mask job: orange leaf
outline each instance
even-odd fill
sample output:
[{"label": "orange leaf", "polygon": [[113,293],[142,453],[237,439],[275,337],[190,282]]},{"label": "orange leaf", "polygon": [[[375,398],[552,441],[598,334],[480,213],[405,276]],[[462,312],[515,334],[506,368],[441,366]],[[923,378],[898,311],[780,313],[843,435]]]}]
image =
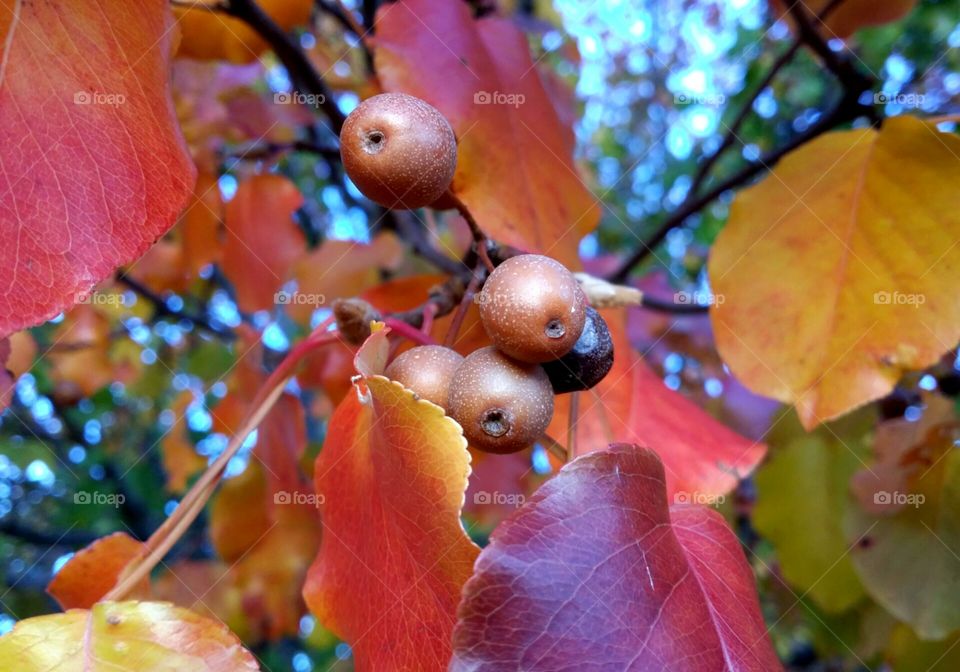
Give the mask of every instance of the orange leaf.
[{"label": "orange leaf", "polygon": [[267,533],[272,525],[271,511],[268,507],[268,490],[266,480],[261,469],[257,463],[250,463],[242,474],[227,480],[221,485],[211,505],[210,522],[210,536],[213,544],[221,558],[228,562],[237,561]]},{"label": "orange leaf", "polygon": [[54,341],[61,350],[49,353],[46,357],[52,366],[52,377],[57,381],[58,387],[67,387],[79,390],[84,396],[89,396],[116,379],[112,365],[107,352],[109,345],[109,321],[91,305],[80,305],[68,313],[55,332]]},{"label": "orange leaf", "polygon": [[158,0],[132,4],[123,0],[52,0],[48,2],[4,2],[0,8],[0,143],[7,149],[0,154],[0,267],[0,336],[40,322],[70,307],[81,295],[120,266],[139,257],[172,226],[191,189],[195,173],[179,134],[168,95],[168,58],[173,32],[167,1]]},{"label": "orange leaf", "polygon": [[[182,35],[177,56],[208,60],[226,60],[240,64],[253,62],[268,46],[256,31],[240,20],[203,7],[194,8],[175,6],[174,10]],[[257,0],[262,9],[285,31],[308,22],[313,4],[312,0]]]},{"label": "orange leaf", "polygon": [[763,181],[736,194],[728,221],[710,252],[709,274],[718,301],[711,313],[718,349],[733,372],[754,391],[795,405],[807,430],[890,392],[903,371],[931,366],[960,339],[960,304],[956,297],[956,270],[960,264],[960,213],[955,185],[960,183],[960,138],[903,115],[885,121],[880,131],[869,128],[829,133],[788,154]]},{"label": "orange leaf", "polygon": [[249,552],[242,557],[232,569],[231,579],[242,593],[244,609],[254,636],[274,640],[284,636],[296,636],[299,630],[299,621],[306,611],[302,593],[306,574],[320,544],[320,525],[314,499],[301,493],[296,493],[296,499],[277,507],[276,522]]},{"label": "orange leaf", "polygon": [[532,60],[525,34],[509,20],[489,16],[475,21],[468,3],[424,0],[403,0],[381,6],[376,21],[375,57],[378,75],[386,90],[407,92],[431,103],[447,117],[457,134],[459,158],[453,188],[488,234],[499,242],[550,255],[571,267],[579,266],[578,245],[581,238],[597,227],[600,211],[573,163],[574,136],[572,129],[562,124]]},{"label": "orange leaf", "polygon": [[223,271],[235,286],[239,308],[249,311],[274,308],[275,294],[289,277],[292,265],[305,252],[305,238],[291,217],[303,202],[303,197],[292,181],[280,175],[265,174],[254,176],[241,183],[233,199],[227,204],[225,221],[227,237],[223,255]]},{"label": "orange leaf", "polygon": [[[746,439],[715,420],[682,395],[667,388],[664,383],[648,366],[632,346],[626,333],[623,311],[607,310],[602,312],[609,325],[615,348],[614,366],[605,379],[593,389],[580,395],[577,425],[577,453],[582,454],[604,449],[608,443],[631,443],[648,446],[656,451],[665,466],[668,495],[706,496],[724,494],[734,488],[739,478],[751,471],[767,453],[765,444]],[[548,430],[549,435],[561,441],[566,439],[569,420],[570,394],[556,397],[554,418]]]},{"label": "orange leaf", "polygon": [[257,445],[253,453],[263,466],[268,478],[269,489],[271,496],[279,492],[291,492],[297,490],[304,482],[299,465],[307,444],[305,411],[299,398],[285,393],[264,419],[259,428]]},{"label": "orange leaf", "polygon": [[[48,584],[47,590],[64,609],[89,608],[98,601],[114,586],[124,569],[143,553],[144,545],[123,532],[117,532],[95,541],[90,545],[76,553],[60,570]],[[149,580],[145,578],[136,591],[139,596],[146,596],[149,592]]]},{"label": "orange leaf", "polygon": [[181,215],[180,230],[185,271],[194,276],[205,266],[218,261],[222,253],[222,244],[220,236],[220,223],[222,215],[222,203],[216,175],[206,172],[199,175],[190,203]]},{"label": "orange leaf", "polygon": [[[804,0],[804,8],[812,22],[826,39],[838,38],[845,39],[861,28],[869,26],[878,26],[900,19],[910,12],[916,4],[916,0],[885,0],[881,3],[874,0],[845,0],[830,13],[825,22],[814,21],[812,17],[819,14],[830,4],[830,0]],[[783,0],[771,0],[776,17],[789,17],[789,13]]]},{"label": "orange leaf", "polygon": [[308,319],[314,310],[323,305],[330,305],[335,299],[355,297],[380,284],[383,270],[395,270],[403,259],[404,253],[403,245],[393,233],[386,232],[377,236],[368,244],[338,240],[327,240],[316,249],[305,255],[297,263],[293,272],[297,282],[297,292],[289,302],[289,312],[300,319]]},{"label": "orange leaf", "polygon": [[315,465],[316,488],[320,501],[323,535],[320,552],[308,575],[304,595],[313,614],[352,646],[357,670],[412,669],[421,670],[444,670],[451,656],[451,636],[461,589],[471,572],[478,550],[466,535],[459,519],[469,472],[469,457],[460,427],[433,404],[417,399],[400,385],[379,375],[365,378],[340,404],[329,423],[327,439]]},{"label": "orange leaf", "polygon": [[9,358],[5,364],[15,379],[32,368],[37,359],[38,351],[38,346],[35,340],[29,331],[24,330],[13,334],[9,337],[11,351]]}]

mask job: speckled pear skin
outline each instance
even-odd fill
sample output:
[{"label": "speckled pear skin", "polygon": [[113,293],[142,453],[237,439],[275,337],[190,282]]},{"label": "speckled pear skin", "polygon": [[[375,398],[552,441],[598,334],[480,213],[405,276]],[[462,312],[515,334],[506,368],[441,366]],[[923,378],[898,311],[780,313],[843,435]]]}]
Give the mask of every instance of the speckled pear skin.
[{"label": "speckled pear skin", "polygon": [[340,135],[342,161],[347,174],[361,192],[376,203],[391,209],[412,209],[424,207],[438,200],[448,189],[455,173],[457,160],[456,138],[448,121],[438,110],[419,98],[400,93],[385,93],[364,100],[348,115]]},{"label": "speckled pear skin", "polygon": [[541,363],[557,359],[571,350],[582,332],[585,320],[587,303],[586,298],[575,277],[562,264],[546,256],[529,254],[507,259],[491,273],[477,299],[481,318],[485,329],[496,346],[512,358],[529,363]]},{"label": "speckled pear skin", "polygon": [[491,345],[469,354],[455,373],[451,382],[448,409],[450,416],[460,424],[470,445],[478,449],[494,453],[509,453],[518,451],[533,444],[543,433],[552,419],[554,407],[554,395],[549,379],[541,366],[513,360]]},{"label": "speckled pear skin", "polygon": [[446,409],[451,381],[456,370],[464,362],[464,357],[452,349],[438,345],[426,345],[412,348],[398,355],[386,369],[384,375],[399,382],[422,398],[435,404]]}]

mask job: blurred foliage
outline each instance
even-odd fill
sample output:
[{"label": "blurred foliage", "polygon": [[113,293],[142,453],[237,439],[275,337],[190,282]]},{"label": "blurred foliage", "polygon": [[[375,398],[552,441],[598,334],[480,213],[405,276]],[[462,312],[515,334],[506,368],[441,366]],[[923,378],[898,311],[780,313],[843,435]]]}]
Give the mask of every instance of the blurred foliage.
[{"label": "blurred foliage", "polygon": [[[244,315],[237,310],[230,286],[216,267],[208,267],[187,286],[155,298],[126,288],[118,333],[109,334],[111,364],[123,364],[125,376],[87,396],[51,371],[61,317],[32,331],[40,357],[18,383],[15,401],[0,422],[0,633],[10,629],[15,619],[57,609],[43,588],[71,553],[94,538],[120,529],[144,539],[176,505],[176,494],[165,491],[166,478],[157,448],[175,421],[170,407],[183,390],[195,393],[187,414],[190,439],[201,457],[212,460],[227,443],[210,410],[228,394],[223,379],[238,362],[243,342],[223,335],[244,321],[267,332],[262,368],[269,368],[304,329],[287,319],[263,313]],[[576,86],[578,151],[595,194],[604,202],[602,225],[580,248],[586,258],[631,250],[686,199],[699,161],[718,147],[724,132],[778,56],[792,43],[791,31],[759,0],[682,0],[597,3],[589,0],[502,3],[527,30],[539,66]],[[817,586],[789,587],[771,541],[760,539],[737,505],[723,510],[736,523],[758,577],[763,606],[777,650],[794,670],[873,670],[886,652],[902,663],[898,670],[955,669],[957,648],[946,654],[952,642],[921,642],[868,597],[844,599],[838,613],[825,613]],[[889,94],[923,94],[925,108],[942,114],[960,112],[960,5],[954,0],[923,0],[904,21],[859,31],[850,41],[860,67],[876,75]],[[716,164],[704,188],[813,124],[836,99],[837,86],[809,51],[803,49],[756,101],[732,151]],[[376,213],[343,178],[336,162],[295,152],[279,160],[277,170],[290,176],[308,198],[297,219],[311,247],[326,239],[369,239]],[[701,283],[705,251],[725,222],[728,198],[724,197],[672,233],[644,270],[665,268],[673,286]],[[267,670],[349,670],[349,649],[306,615],[298,637],[272,642],[248,642]],[[342,25],[319,9],[314,19],[316,37],[304,37],[302,44],[332,58],[342,109],[351,110],[362,87],[352,75],[365,65],[354,40],[345,41]],[[796,430],[771,441],[775,461],[758,478],[760,491],[796,476],[809,497],[823,497],[815,465],[788,463],[777,476],[777,460],[791,459]],[[212,559],[215,555],[202,517],[175,548],[169,561]],[[309,456],[315,455],[322,441],[329,400],[309,396]],[[252,88],[262,94],[285,87],[284,71],[267,56],[266,76],[257,78]],[[243,169],[239,159],[225,160],[220,190],[229,198]],[[74,506],[86,492],[114,496],[115,505]],[[856,431],[834,425],[825,430],[841,443],[861,441]],[[904,386],[904,408],[923,409],[913,397],[919,381]],[[244,471],[250,447],[228,469],[232,477]],[[682,371],[663,366],[664,375],[679,374],[685,392],[691,386]],[[319,145],[332,140],[320,127],[313,132]],[[753,484],[747,481],[739,494],[750,503]],[[540,474],[549,469],[542,454],[534,460]],[[199,314],[210,328],[181,318]],[[889,104],[882,112],[891,116],[905,110]],[[948,361],[938,375],[956,375]],[[688,355],[687,370],[700,364]],[[843,460],[861,459],[859,450]]]}]

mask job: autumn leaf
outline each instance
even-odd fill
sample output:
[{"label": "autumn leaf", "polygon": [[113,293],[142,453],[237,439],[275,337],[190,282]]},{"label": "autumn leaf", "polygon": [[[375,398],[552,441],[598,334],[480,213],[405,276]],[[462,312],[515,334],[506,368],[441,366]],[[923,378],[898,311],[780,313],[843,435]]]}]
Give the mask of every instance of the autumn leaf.
[{"label": "autumn leaf", "polygon": [[187,610],[164,602],[99,602],[91,610],[73,609],[65,613],[34,617],[19,621],[10,633],[0,639],[0,672],[60,672],[107,669],[118,672],[142,672],[146,670],[203,670],[209,672],[236,672],[240,670],[260,670],[254,658],[222,624],[199,616]]},{"label": "autumn leaf", "polygon": [[326,441],[315,465],[315,480],[324,532],[319,553],[309,573],[303,595],[316,618],[352,646],[357,670],[444,670],[450,657],[450,640],[461,589],[470,574],[478,549],[468,538],[459,519],[470,468],[466,444],[459,426],[438,407],[416,397],[397,383],[378,375],[364,378],[353,393],[347,394],[330,420]]},{"label": "autumn leaf", "polygon": [[176,125],[167,90],[172,24],[167,2],[157,0],[133,4],[119,0],[79,0],[5,3],[0,7],[0,43],[5,44],[0,61],[0,143],[15,150],[0,153],[0,255],[0,337],[43,321],[70,307],[98,282],[141,255],[172,226],[191,189],[195,173]]},{"label": "autumn leaf", "polygon": [[704,507],[681,505],[668,508],[663,467],[655,453],[635,446],[618,445],[576,459],[540,488],[526,504],[496,530],[477,561],[475,572],[465,587],[458,614],[451,671],[597,669],[766,671],[781,669],[767,635],[754,586],[753,575],[738,541],[717,513]]},{"label": "autumn leaf", "polygon": [[960,140],[908,116],[887,119],[880,131],[869,128],[829,133],[788,154],[764,180],[736,195],[727,224],[710,252],[709,275],[717,300],[712,316],[719,351],[734,373],[754,391],[796,405],[804,426],[808,429],[890,392],[903,371],[931,366],[960,339],[960,308],[955,291],[956,269],[960,263],[960,210],[954,185],[960,182]]},{"label": "autumn leaf", "polygon": [[273,523],[267,480],[259,463],[250,463],[242,474],[227,480],[222,485],[211,503],[210,524],[210,536],[214,547],[222,558],[228,562],[239,560],[251,548],[268,533]]},{"label": "autumn leaf", "polygon": [[[182,35],[177,56],[207,60],[227,60],[236,64],[250,63],[269,47],[257,32],[243,21],[204,7],[187,7],[178,5],[173,8]],[[306,23],[309,19],[313,4],[311,0],[256,0],[264,12],[285,31]]]},{"label": "autumn leaf", "polygon": [[299,633],[301,617],[307,612],[302,592],[307,572],[316,555],[320,540],[320,526],[316,508],[316,499],[301,490],[296,493],[289,493],[291,500],[275,508],[273,524],[266,533],[231,569],[230,580],[243,595],[243,609],[253,638],[277,640],[285,636],[294,637]]},{"label": "autumn leaf", "polygon": [[926,672],[953,672],[960,668],[960,635],[937,641],[922,641],[908,626],[898,625],[890,635],[887,660],[893,670],[922,670]]},{"label": "autumn leaf", "polygon": [[[64,609],[90,608],[104,596],[114,585],[121,574],[130,563],[141,557],[144,551],[144,545],[123,532],[117,532],[95,541],[90,545],[76,553],[60,570],[49,583],[47,590]],[[149,582],[145,580],[140,587],[140,596],[147,596],[149,591]]]},{"label": "autumn leaf", "polygon": [[863,511],[873,514],[893,514],[907,506],[907,501],[894,501],[892,497],[877,497],[878,493],[911,492],[927,474],[943,454],[944,448],[950,445],[952,436],[960,429],[960,418],[957,418],[954,403],[938,394],[928,394],[923,397],[924,411],[919,420],[900,417],[879,423],[875,428],[873,446],[874,459],[869,466],[863,465],[851,479],[850,487]]},{"label": "autumn leaf", "polygon": [[[916,4],[916,0],[885,0],[881,3],[874,0],[845,0],[837,4],[827,0],[804,0],[803,8],[810,17],[813,25],[819,29],[824,38],[828,39],[849,37],[860,28],[881,25],[900,19],[910,12]],[[773,10],[778,18],[790,15],[784,0],[771,0]],[[813,17],[822,13],[824,9],[835,4],[825,21],[814,21]]]},{"label": "autumn leaf", "polygon": [[187,608],[208,619],[221,621],[243,641],[257,641],[257,637],[248,626],[248,620],[244,613],[242,591],[234,583],[231,567],[217,560],[179,560],[163,566],[162,571],[153,582],[152,589],[154,599]]},{"label": "autumn leaf", "polygon": [[[941,639],[960,628],[960,607],[950,587],[960,585],[960,567],[955,550],[960,548],[960,459],[956,447],[960,437],[960,425],[955,417],[946,420],[940,415],[941,423],[916,437],[917,443],[898,446],[893,455],[888,449],[878,455],[878,462],[863,468],[855,477],[857,491],[862,499],[867,495],[867,484],[875,484],[871,499],[878,505],[868,510],[853,509],[847,518],[846,529],[853,564],[868,594],[896,618],[908,624],[923,640]],[[893,491],[883,489],[889,482],[885,477],[895,454],[903,472]]]},{"label": "autumn leaf", "polygon": [[104,315],[91,305],[80,305],[70,311],[54,333],[54,342],[60,349],[49,353],[44,357],[50,362],[52,375],[59,389],[76,390],[85,396],[91,396],[98,390],[116,379],[116,375],[108,353],[110,342],[110,322]]},{"label": "autumn leaf", "polygon": [[595,228],[601,213],[572,160],[574,138],[571,128],[562,124],[533,62],[525,35],[511,21],[491,16],[475,21],[468,5],[457,2],[433,2],[429,0],[405,0],[381,6],[377,15],[374,48],[377,73],[384,88],[417,96],[437,107],[449,120],[458,138],[458,164],[452,190],[462,199],[488,235],[502,243],[553,257],[571,267],[579,267],[578,246],[580,239]]},{"label": "autumn leaf", "polygon": [[227,236],[223,252],[223,271],[235,286],[239,308],[248,311],[271,309],[276,305],[275,294],[289,277],[294,263],[304,252],[306,243],[303,234],[291,217],[303,202],[303,197],[292,181],[280,175],[265,174],[254,176],[242,182],[233,198],[226,206],[225,221]]},{"label": "autumn leaf", "polygon": [[[604,310],[603,314],[610,328],[614,343],[614,366],[603,381],[590,391],[580,393],[576,427],[577,454],[604,449],[610,443],[634,443],[647,445],[658,453],[666,470],[669,495],[684,498],[711,497],[732,491],[740,477],[750,472],[764,456],[767,447],[762,443],[748,440],[719,423],[686,398],[666,387],[663,381],[648,366],[627,338],[624,311]],[[547,434],[564,442],[568,431],[571,394],[556,397],[554,417]]]},{"label": "autumn leaf", "polygon": [[404,258],[402,242],[393,233],[385,232],[374,237],[369,244],[340,240],[327,240],[314,250],[304,255],[295,265],[293,274],[297,282],[297,298],[288,304],[291,313],[304,321],[308,320],[313,311],[318,307],[331,305],[336,299],[356,297],[381,284],[383,271],[396,270]]},{"label": "autumn leaf", "polygon": [[179,226],[180,242],[183,252],[182,262],[185,274],[195,277],[203,267],[220,260],[222,252],[222,244],[220,234],[220,228],[223,206],[216,176],[205,172],[199,174],[190,202],[181,215]]},{"label": "autumn leaf", "polygon": [[857,577],[850,556],[850,544],[845,535],[844,520],[849,510],[856,506],[850,492],[850,479],[865,463],[869,434],[875,420],[875,412],[861,412],[825,426],[810,434],[804,432],[791,410],[788,417],[778,421],[770,437],[772,457],[754,474],[758,497],[753,512],[753,523],[759,533],[774,545],[783,576],[797,592],[809,598],[827,612],[838,613],[851,607],[864,597],[864,589]]}]

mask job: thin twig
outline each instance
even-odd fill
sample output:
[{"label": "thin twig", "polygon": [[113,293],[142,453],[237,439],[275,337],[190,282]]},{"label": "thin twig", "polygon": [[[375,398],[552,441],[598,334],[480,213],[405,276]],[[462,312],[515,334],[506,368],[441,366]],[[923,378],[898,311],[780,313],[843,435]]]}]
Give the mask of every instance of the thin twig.
[{"label": "thin twig", "polygon": [[457,337],[470,306],[473,302],[478,287],[483,278],[482,267],[475,270],[458,306],[447,332],[444,343],[446,347],[451,348],[455,345]]},{"label": "thin twig", "polygon": [[388,210],[384,214],[384,220],[388,227],[396,231],[401,239],[407,242],[415,254],[429,262],[438,269],[449,274],[458,274],[470,269],[461,262],[448,256],[431,244],[427,234],[427,230],[413,214],[407,211]]},{"label": "thin twig", "polygon": [[578,424],[580,393],[576,391],[571,393],[568,419],[567,438],[567,462],[572,461],[576,455],[577,433],[576,429]]},{"label": "thin twig", "polygon": [[537,441],[550,453],[561,462],[568,462],[568,453],[566,448],[547,434],[543,434]]},{"label": "thin twig", "polygon": [[402,320],[391,317],[384,317],[384,324],[399,335],[411,341],[420,345],[437,345],[438,343],[428,334]]},{"label": "thin twig", "polygon": [[466,204],[449,189],[445,195],[451,199],[460,215],[466,222],[471,232],[478,255],[488,271],[492,271],[494,266],[489,256],[487,246],[488,240],[481,228]]}]

